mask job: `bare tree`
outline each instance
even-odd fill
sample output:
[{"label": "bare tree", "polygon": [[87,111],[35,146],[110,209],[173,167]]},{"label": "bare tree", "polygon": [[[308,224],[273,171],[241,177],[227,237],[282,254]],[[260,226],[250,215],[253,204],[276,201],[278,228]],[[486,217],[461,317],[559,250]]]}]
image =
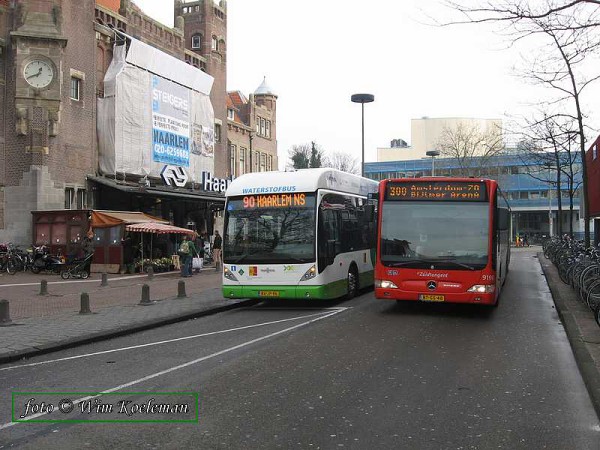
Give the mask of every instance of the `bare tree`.
[{"label": "bare tree", "polygon": [[479,176],[482,169],[489,166],[490,159],[501,154],[504,150],[504,146],[500,130],[493,129],[486,131],[481,131],[480,127],[476,124],[460,123],[454,127],[444,127],[436,144],[436,147],[442,156],[455,159],[459,167],[460,175],[465,176]]},{"label": "bare tree", "polygon": [[460,12],[467,19],[451,23],[492,23],[501,24],[503,32],[515,42],[534,36],[545,38],[546,45],[531,53],[533,57],[523,72],[527,79],[537,84],[551,88],[558,95],[550,104],[563,106],[577,124],[577,144],[580,154],[580,162],[582,166],[583,204],[585,214],[584,223],[585,245],[590,246],[590,235],[585,150],[584,115],[581,104],[582,91],[591,83],[598,79],[600,75],[586,77],[581,71],[587,57],[597,54],[600,47],[600,34],[596,32],[600,22],[600,0],[508,0],[479,2],[481,6],[473,7],[465,6],[466,0],[460,2],[452,0],[445,2]]},{"label": "bare tree", "polygon": [[341,171],[353,174],[361,174],[360,167],[357,158],[352,157],[350,154],[341,152],[335,152],[328,156],[325,165],[326,167],[330,167]]},{"label": "bare tree", "polygon": [[323,161],[325,158],[325,152],[314,141],[310,143],[297,145],[292,146],[289,152],[289,157],[291,162],[288,166],[289,168],[298,169],[321,167],[323,166]]},{"label": "bare tree", "polygon": [[546,111],[542,111],[537,119],[526,120],[526,125],[521,133],[522,139],[518,148],[521,159],[528,168],[528,175],[539,181],[546,183],[555,189],[558,207],[558,218],[557,231],[560,236],[562,232],[562,192],[566,183],[569,200],[569,233],[573,237],[574,199],[581,184],[580,171],[580,156],[573,144],[576,142],[577,135],[576,126],[572,118],[559,114],[550,114]]}]

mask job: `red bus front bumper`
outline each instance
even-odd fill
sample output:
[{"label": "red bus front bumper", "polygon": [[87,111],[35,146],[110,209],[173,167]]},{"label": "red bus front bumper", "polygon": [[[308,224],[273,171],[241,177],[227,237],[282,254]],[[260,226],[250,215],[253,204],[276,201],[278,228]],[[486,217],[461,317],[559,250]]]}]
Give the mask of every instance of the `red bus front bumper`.
[{"label": "red bus front bumper", "polygon": [[435,293],[429,292],[404,291],[396,288],[392,289],[379,288],[375,288],[375,295],[376,299],[415,301],[421,301],[429,303],[461,303],[478,304],[493,305],[496,301],[496,292],[492,293],[455,292],[452,293],[435,291]]}]

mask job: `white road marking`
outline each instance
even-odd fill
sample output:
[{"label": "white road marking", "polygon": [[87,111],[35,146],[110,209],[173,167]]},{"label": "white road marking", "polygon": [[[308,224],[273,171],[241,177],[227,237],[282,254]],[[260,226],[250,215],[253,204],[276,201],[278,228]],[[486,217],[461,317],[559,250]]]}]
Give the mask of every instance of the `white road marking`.
[{"label": "white road marking", "polygon": [[83,358],[123,351],[132,350],[145,347],[160,345],[203,337],[248,329],[290,321],[303,319],[328,313],[326,311],[318,313],[273,321],[239,327],[183,337],[137,345],[85,354],[45,361],[0,368],[0,371],[5,371],[59,362]]},{"label": "white road marking", "polygon": [[[84,401],[99,397],[104,394],[115,392],[123,389],[167,374],[196,364],[207,360],[230,352],[291,331],[310,324],[333,316],[346,310],[346,308],[341,308],[327,314],[267,335],[228,348],[203,357],[199,358],[141,378],[129,382],[103,391],[96,395],[85,397],[72,401],[76,405]],[[0,425],[0,430],[24,423],[25,422],[9,422],[4,424]],[[29,421],[49,414],[45,412],[32,415],[22,420]]]}]

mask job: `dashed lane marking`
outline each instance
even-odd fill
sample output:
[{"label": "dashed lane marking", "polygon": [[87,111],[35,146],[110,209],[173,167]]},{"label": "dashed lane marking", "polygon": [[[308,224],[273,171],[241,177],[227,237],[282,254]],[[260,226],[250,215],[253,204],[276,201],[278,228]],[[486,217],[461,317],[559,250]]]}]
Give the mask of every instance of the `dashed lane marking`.
[{"label": "dashed lane marking", "polygon": [[[170,368],[129,382],[103,391],[96,395],[86,397],[74,400],[73,403],[77,405],[81,402],[96,398],[102,395],[118,391],[141,383],[170,373],[199,363],[207,360],[251,345],[294,330],[306,326],[310,324],[333,316],[346,310],[346,308],[341,308],[310,320],[284,329],[228,348],[211,354]],[[24,423],[26,422],[9,422],[4,424],[0,425],[0,430]],[[49,414],[45,412],[32,415],[23,420],[29,421]]]}]

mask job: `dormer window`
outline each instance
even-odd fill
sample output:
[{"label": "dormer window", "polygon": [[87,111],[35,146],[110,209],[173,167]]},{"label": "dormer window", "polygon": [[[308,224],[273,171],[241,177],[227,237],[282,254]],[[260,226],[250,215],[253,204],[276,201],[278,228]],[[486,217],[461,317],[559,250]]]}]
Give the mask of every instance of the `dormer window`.
[{"label": "dormer window", "polygon": [[191,45],[192,49],[200,49],[201,47],[201,35],[197,34],[195,35],[193,35],[191,39]]},{"label": "dormer window", "polygon": [[230,108],[228,108],[227,111],[227,118],[230,120],[234,120],[234,110]]}]

